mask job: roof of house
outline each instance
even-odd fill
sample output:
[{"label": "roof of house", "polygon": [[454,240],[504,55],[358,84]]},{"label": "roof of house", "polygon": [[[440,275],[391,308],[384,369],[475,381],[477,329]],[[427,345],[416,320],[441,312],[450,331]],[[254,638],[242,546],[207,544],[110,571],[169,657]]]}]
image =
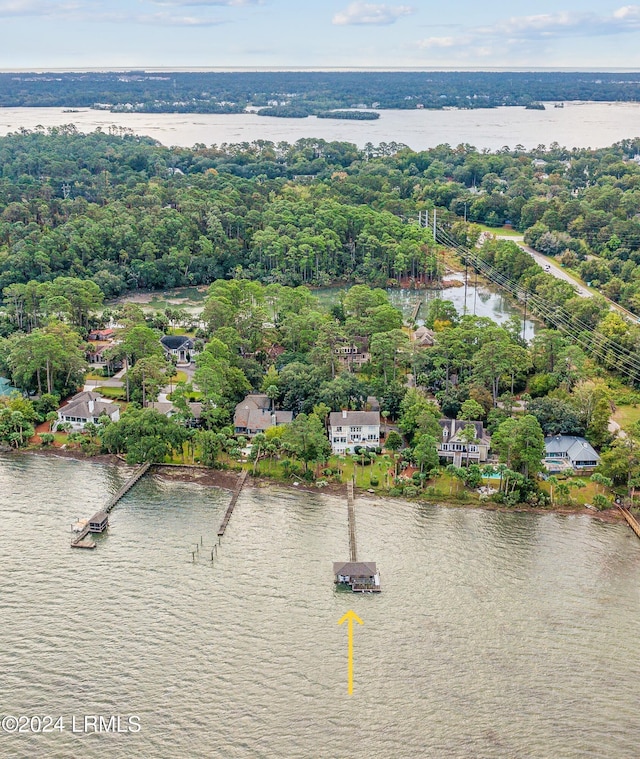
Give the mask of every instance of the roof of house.
[{"label": "roof of house", "polygon": [[547,457],[559,453],[566,453],[568,458],[574,461],[597,461],[601,458],[595,450],[585,438],[576,436],[558,435],[545,437],[545,448]]},{"label": "roof of house", "polygon": [[352,425],[363,426],[373,426],[380,425],[380,415],[379,411],[343,411],[339,412],[332,412],[329,416],[329,420],[330,426],[348,426]]},{"label": "roof of house", "polygon": [[245,399],[236,405],[234,416],[234,424],[238,427],[249,427],[248,423],[250,414],[253,412],[269,409],[271,402],[268,396],[263,394],[248,394]]},{"label": "roof of house", "polygon": [[194,348],[194,343],[192,339],[185,335],[164,335],[160,341],[163,346],[169,350],[178,350],[183,347],[190,349]]},{"label": "roof of house", "polygon": [[95,330],[91,331],[88,336],[90,340],[107,340],[115,335],[115,330],[108,328],[109,329]]},{"label": "roof of house", "polygon": [[147,407],[152,409],[163,415],[168,416],[176,410],[172,402],[160,402],[156,401],[154,402],[148,402]]},{"label": "roof of house", "polygon": [[89,391],[82,391],[71,397],[68,401],[68,405],[70,405],[82,401],[89,401],[91,400],[95,401],[100,400],[104,400],[102,396],[96,393]]},{"label": "roof of house", "polygon": [[291,411],[278,411],[272,412],[262,409],[249,408],[249,410],[243,409],[234,416],[234,426],[240,428],[245,428],[249,430],[266,430],[275,425],[287,424],[292,422],[293,414]]},{"label": "roof of house", "polygon": [[375,562],[333,562],[333,568],[334,574],[352,577],[372,577],[377,573],[376,564]]},{"label": "roof of house", "polygon": [[490,441],[490,437],[484,427],[483,423],[480,421],[454,420],[444,418],[439,420],[439,423],[443,431],[443,440],[444,438],[444,432],[447,431],[447,440],[451,440],[457,436],[460,432],[470,425],[475,427],[477,440],[488,442]]},{"label": "roof of house", "polygon": [[76,402],[72,399],[70,403],[60,409],[63,415],[69,417],[73,417],[82,419],[97,418],[104,414],[110,416],[119,409],[118,405],[101,400],[95,400],[93,410],[89,408],[89,399]]},{"label": "roof of house", "polygon": [[90,518],[89,523],[101,523],[108,519],[108,514],[103,511],[99,511]]}]

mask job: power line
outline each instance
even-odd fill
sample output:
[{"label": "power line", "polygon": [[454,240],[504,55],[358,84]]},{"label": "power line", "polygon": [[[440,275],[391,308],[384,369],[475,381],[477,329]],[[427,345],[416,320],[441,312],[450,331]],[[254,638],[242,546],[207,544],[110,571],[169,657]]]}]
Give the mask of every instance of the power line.
[{"label": "power line", "polygon": [[[615,369],[637,382],[640,376],[640,361],[628,349],[595,330],[581,320],[574,317],[560,307],[547,301],[539,294],[530,292],[509,278],[474,252],[469,250],[455,241],[447,231],[438,226],[437,231],[438,237],[448,246],[455,250],[489,279],[510,292],[517,300],[523,300],[533,306],[540,315],[558,329],[568,334],[572,341],[584,348],[587,353],[593,354],[604,362],[611,362],[612,358],[623,363]],[[579,333],[576,328],[581,329]]]}]

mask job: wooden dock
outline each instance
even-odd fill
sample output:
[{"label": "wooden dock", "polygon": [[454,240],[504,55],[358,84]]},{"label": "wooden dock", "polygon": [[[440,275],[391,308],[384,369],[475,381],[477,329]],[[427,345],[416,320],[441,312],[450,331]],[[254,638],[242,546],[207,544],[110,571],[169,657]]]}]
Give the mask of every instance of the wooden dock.
[{"label": "wooden dock", "polygon": [[234,491],[229,505],[217,533],[219,538],[224,536],[227,526],[230,520],[237,501],[248,475],[248,470],[243,470],[239,477],[236,487]]},{"label": "wooden dock", "polygon": [[[100,511],[95,514],[91,519],[87,520],[87,524],[77,535],[72,538],[71,543],[71,548],[79,548],[92,549],[96,547],[95,543],[88,535],[93,532],[100,532],[105,529],[108,524],[106,517],[114,507],[133,487],[149,470],[154,465],[149,462],[140,466],[126,482],[107,502]],[[98,523],[102,525],[100,529],[92,527]]]},{"label": "wooden dock", "polygon": [[114,507],[118,503],[149,470],[153,465],[152,463],[148,462],[139,467],[129,479],[106,503],[102,510],[108,514]]},{"label": "wooden dock", "polygon": [[347,484],[347,495],[348,519],[350,558],[350,562],[357,562],[356,526],[355,521],[354,494],[354,484],[351,479]]},{"label": "wooden dock", "polygon": [[618,506],[619,510],[621,511],[625,519],[629,525],[636,535],[640,538],[640,524],[636,518],[626,509],[619,505]]},{"label": "wooden dock", "polygon": [[418,300],[413,306],[410,319],[410,323],[412,323],[416,321],[419,312],[422,304],[422,300]]}]

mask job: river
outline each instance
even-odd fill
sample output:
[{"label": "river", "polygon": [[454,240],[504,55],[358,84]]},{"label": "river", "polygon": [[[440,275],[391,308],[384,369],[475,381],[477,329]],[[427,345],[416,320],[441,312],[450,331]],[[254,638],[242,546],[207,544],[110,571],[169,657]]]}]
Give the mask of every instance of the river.
[{"label": "river", "polygon": [[[63,715],[67,720],[64,732],[44,735],[3,735],[0,756],[15,759],[46,757],[97,759],[236,759],[282,759],[524,758],[596,757],[622,759],[637,755],[640,727],[637,705],[640,659],[635,653],[640,615],[640,544],[625,525],[604,524],[588,517],[485,512],[357,497],[358,558],[377,561],[384,589],[380,596],[358,596],[334,590],[331,562],[347,559],[346,503],[340,498],[275,489],[244,489],[213,565],[208,554],[229,496],[227,491],[147,477],[113,510],[110,529],[93,552],[69,548],[69,525],[77,516],[90,516],[125,475],[114,466],[29,455],[0,455],[0,534],[2,617],[0,628],[0,710],[3,715]],[[139,715],[140,733],[88,735],[70,733],[70,715]],[[354,696],[347,696],[347,638],[337,620],[351,607],[365,623],[354,631]],[[204,545],[194,563],[191,552],[202,535]]]},{"label": "river", "polygon": [[62,108],[0,108],[0,135],[23,128],[32,129],[39,125],[46,127],[72,123],[82,132],[92,131],[99,127],[106,130],[113,125],[129,128],[137,133],[151,136],[163,144],[190,147],[200,142],[206,145],[250,141],[258,139],[293,142],[305,136],[352,142],[362,147],[366,143],[399,142],[419,151],[445,143],[455,146],[464,143],[493,150],[520,144],[529,149],[556,141],[566,147],[606,147],[621,139],[640,136],[640,103],[567,102],[562,109],[549,104],[544,111],[512,107],[470,110],[382,110],[377,121],[330,120],[313,117],[302,119],[264,117],[253,114],[119,114],[89,109],[67,114]]}]

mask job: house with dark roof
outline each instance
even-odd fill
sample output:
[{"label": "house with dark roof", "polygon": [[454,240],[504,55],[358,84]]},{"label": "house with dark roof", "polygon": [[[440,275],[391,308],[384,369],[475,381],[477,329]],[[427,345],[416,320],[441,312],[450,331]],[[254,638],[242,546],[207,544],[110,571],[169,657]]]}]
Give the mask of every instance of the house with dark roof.
[{"label": "house with dark roof", "polygon": [[380,443],[380,411],[355,411],[343,410],[339,412],[332,412],[329,416],[329,437],[334,454],[352,453],[356,447],[378,447]]},{"label": "house with dark roof", "polygon": [[195,346],[195,341],[191,338],[185,335],[164,335],[160,341],[166,355],[171,358],[175,356],[177,360],[177,365],[188,365],[192,362],[193,358],[198,352]]},{"label": "house with dark roof", "polygon": [[[440,419],[439,423],[441,428],[441,438],[438,444],[438,456],[459,467],[466,462],[477,464],[487,462],[491,439],[481,421],[468,421],[462,420]],[[462,433],[467,426],[472,426],[475,430],[475,439],[470,442],[466,442]]]},{"label": "house with dark roof", "polygon": [[97,424],[101,416],[107,416],[112,422],[119,421],[120,409],[118,405],[105,400],[102,396],[93,392],[83,391],[74,396],[64,405],[57,410],[58,422],[70,423],[73,429],[80,430],[89,422]]},{"label": "house with dark roof", "polygon": [[545,437],[545,467],[550,472],[559,472],[572,469],[581,471],[594,469],[600,461],[600,456],[586,439],[578,436],[557,435]]},{"label": "house with dark roof", "polygon": [[252,437],[256,434],[263,433],[271,427],[291,423],[293,419],[292,411],[271,410],[271,401],[267,395],[261,394],[249,394],[236,406],[234,414],[234,430],[236,434]]}]

